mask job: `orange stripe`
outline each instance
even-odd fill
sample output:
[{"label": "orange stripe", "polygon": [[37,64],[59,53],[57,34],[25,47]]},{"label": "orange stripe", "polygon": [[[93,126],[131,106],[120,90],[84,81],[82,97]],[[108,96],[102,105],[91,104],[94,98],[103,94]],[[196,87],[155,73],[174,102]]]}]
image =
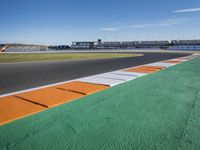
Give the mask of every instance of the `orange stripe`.
[{"label": "orange stripe", "polygon": [[76,81],[72,82],[69,83],[63,84],[62,84],[54,87],[61,89],[69,91],[72,91],[85,94],[86,95],[94,93],[98,91],[103,90],[107,88],[108,88],[108,86],[95,84],[88,83]]},{"label": "orange stripe", "polygon": [[125,71],[132,72],[145,73],[152,73],[156,71],[145,70],[141,69],[129,69]]},{"label": "orange stripe", "polygon": [[53,87],[48,87],[50,88],[46,88],[29,92],[24,93],[20,94],[17,94],[16,96],[28,101],[32,101],[33,103],[37,103],[43,105],[47,106],[45,107],[50,107],[62,104],[63,103],[76,99],[81,97],[85,95],[69,91],[60,90]]},{"label": "orange stripe", "polygon": [[169,60],[167,61],[162,61],[165,63],[175,63],[173,64],[181,63],[181,61]]},{"label": "orange stripe", "polygon": [[9,122],[20,118],[25,116],[39,112],[45,109],[46,108],[39,105],[36,105],[32,103],[22,100],[13,96],[9,96],[7,97],[0,98],[0,124],[4,124]]},{"label": "orange stripe", "polygon": [[158,70],[166,68],[167,67],[161,66],[142,66],[142,68],[153,69],[158,69]]},{"label": "orange stripe", "polygon": [[152,73],[156,71],[158,71],[164,68],[165,67],[155,66],[139,66],[141,67],[136,67],[125,70],[125,71],[132,72],[147,73]]},{"label": "orange stripe", "polygon": [[9,122],[23,117],[32,114],[39,112],[49,107],[52,107],[82,97],[85,95],[89,94],[108,88],[108,86],[87,83],[81,82],[72,82],[68,83],[55,86],[37,90],[32,91],[5,97],[0,98],[0,124],[4,124]]}]

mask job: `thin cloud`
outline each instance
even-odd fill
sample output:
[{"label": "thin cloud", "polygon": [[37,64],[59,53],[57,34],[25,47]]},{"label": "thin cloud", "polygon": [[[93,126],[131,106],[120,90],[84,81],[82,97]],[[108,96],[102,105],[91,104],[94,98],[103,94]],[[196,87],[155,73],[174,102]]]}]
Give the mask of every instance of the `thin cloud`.
[{"label": "thin cloud", "polygon": [[172,12],[176,13],[187,13],[200,12],[200,8],[191,8],[189,9],[176,10]]},{"label": "thin cloud", "polygon": [[118,27],[102,28],[101,29],[101,30],[106,31],[114,31],[128,29],[135,29],[150,28],[163,27],[167,27],[183,23],[189,20],[189,18],[177,18],[173,19],[170,19],[159,21],[155,23],[139,24],[128,26]]},{"label": "thin cloud", "polygon": [[167,27],[172,26],[178,24],[180,24],[190,19],[186,18],[177,18],[175,19],[170,19],[164,20],[151,24],[143,24],[130,26],[130,28],[137,28],[135,29],[140,28],[147,28],[162,27]]},{"label": "thin cloud", "polygon": [[101,28],[101,30],[106,31],[115,31],[119,29],[117,28]]},{"label": "thin cloud", "polygon": [[136,28],[134,29],[141,28],[146,28],[154,26],[154,24],[140,24],[136,25],[133,25],[126,28]]},{"label": "thin cloud", "polygon": [[161,27],[166,27],[176,25],[181,24],[189,20],[189,18],[176,18],[174,19],[169,19],[162,21],[157,25]]}]

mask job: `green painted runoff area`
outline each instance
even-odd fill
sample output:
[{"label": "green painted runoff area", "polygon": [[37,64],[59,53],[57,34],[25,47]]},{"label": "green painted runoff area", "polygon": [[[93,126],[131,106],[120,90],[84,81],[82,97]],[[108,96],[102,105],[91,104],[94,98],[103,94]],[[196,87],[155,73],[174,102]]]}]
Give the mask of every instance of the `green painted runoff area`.
[{"label": "green painted runoff area", "polygon": [[83,98],[48,110],[19,120],[0,127],[0,149],[14,149],[19,150],[26,149],[33,150],[56,149],[85,149],[83,150],[111,149],[115,150],[119,149],[154,149],[179,150],[200,149],[200,58],[197,59],[148,75],[108,89],[103,91]]}]

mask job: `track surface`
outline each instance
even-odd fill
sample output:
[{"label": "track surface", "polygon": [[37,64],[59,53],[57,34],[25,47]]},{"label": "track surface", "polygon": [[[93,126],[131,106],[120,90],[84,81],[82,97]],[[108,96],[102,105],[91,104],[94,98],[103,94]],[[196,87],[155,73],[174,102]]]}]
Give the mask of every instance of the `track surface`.
[{"label": "track surface", "polygon": [[18,91],[36,87],[65,81],[88,76],[107,72],[121,69],[135,66],[154,62],[169,59],[186,56],[190,54],[170,53],[142,53],[145,55],[140,57],[124,58],[107,59],[89,60],[75,60],[69,61],[47,62],[40,62],[22,63],[0,64],[0,94],[5,94]]}]

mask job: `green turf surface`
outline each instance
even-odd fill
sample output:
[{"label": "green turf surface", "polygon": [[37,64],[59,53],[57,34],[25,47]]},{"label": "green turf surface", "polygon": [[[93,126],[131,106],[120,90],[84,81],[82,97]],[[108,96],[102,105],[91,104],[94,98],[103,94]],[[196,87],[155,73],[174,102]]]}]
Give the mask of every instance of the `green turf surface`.
[{"label": "green turf surface", "polygon": [[43,112],[11,123],[0,127],[0,149],[14,149],[18,150],[27,149],[39,150],[48,149],[83,149],[87,150],[106,149],[120,149],[159,149],[174,150],[178,149],[182,150],[196,149],[200,149],[200,66],[200,58],[184,63],[150,75],[145,76],[86,97],[48,110]]},{"label": "green turf surface", "polygon": [[141,56],[141,54],[137,54],[119,53],[17,53],[19,54],[13,53],[0,53],[0,63],[13,62],[23,62],[40,61],[47,61],[64,60],[82,59],[98,59],[109,58],[113,58],[128,57]]}]

